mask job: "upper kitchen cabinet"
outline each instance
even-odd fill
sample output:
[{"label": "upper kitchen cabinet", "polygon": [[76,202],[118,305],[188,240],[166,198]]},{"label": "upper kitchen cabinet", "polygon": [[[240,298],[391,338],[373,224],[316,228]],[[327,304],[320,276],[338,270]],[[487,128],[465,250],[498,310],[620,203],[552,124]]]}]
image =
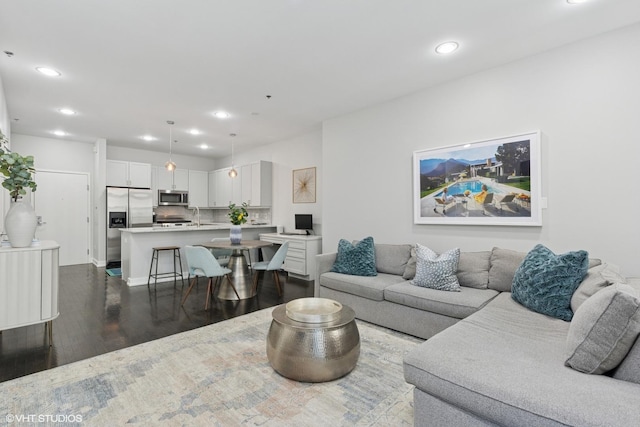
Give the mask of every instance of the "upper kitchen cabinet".
[{"label": "upper kitchen cabinet", "polygon": [[216,171],[209,171],[208,174],[208,207],[216,207],[217,200],[216,197],[217,192],[216,183]]},{"label": "upper kitchen cabinet", "polygon": [[114,160],[106,160],[106,178],[107,186],[130,187],[147,188],[151,188],[151,164]]},{"label": "upper kitchen cabinet", "polygon": [[158,179],[157,188],[159,190],[170,190],[189,191],[189,171],[186,169],[176,169],[173,171],[168,171],[164,168],[159,167],[157,179]]},{"label": "upper kitchen cabinet", "polygon": [[208,172],[202,171],[189,170],[188,173],[189,207],[209,207],[208,196]]},{"label": "upper kitchen cabinet", "polygon": [[272,162],[260,161],[258,162],[242,166],[240,172],[242,201],[247,202],[249,206],[272,206]]}]

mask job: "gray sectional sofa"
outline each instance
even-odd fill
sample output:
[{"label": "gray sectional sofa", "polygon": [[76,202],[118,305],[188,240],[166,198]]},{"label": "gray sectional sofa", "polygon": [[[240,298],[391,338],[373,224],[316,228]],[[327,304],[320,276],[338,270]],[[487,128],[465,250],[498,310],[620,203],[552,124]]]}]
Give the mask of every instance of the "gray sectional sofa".
[{"label": "gray sectional sofa", "polygon": [[[522,426],[569,425],[584,426],[621,426],[640,425],[640,342],[633,347],[636,357],[627,363],[626,370],[637,372],[633,381],[621,380],[615,372],[604,375],[585,374],[564,366],[567,337],[570,323],[531,311],[512,299],[510,291],[515,271],[527,254],[499,248],[484,252],[461,252],[457,274],[461,287],[461,292],[449,292],[419,287],[408,283],[415,273],[415,256],[410,245],[393,245],[375,244],[377,276],[363,277],[331,272],[337,253],[317,255],[315,296],[336,300],[353,308],[357,318],[426,339],[404,358],[405,381],[414,385],[414,425],[435,426],[491,425]],[[614,282],[625,281],[640,291],[640,279],[622,278],[607,264],[591,258],[588,273],[571,300],[573,311],[597,292]]]}]

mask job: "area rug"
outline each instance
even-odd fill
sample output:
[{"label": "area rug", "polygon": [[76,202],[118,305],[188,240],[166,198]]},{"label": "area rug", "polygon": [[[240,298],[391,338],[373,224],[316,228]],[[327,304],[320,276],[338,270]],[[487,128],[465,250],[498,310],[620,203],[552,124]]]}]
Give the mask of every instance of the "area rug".
[{"label": "area rug", "polygon": [[[282,377],[270,367],[266,354],[266,339],[273,307],[222,322],[23,377],[0,384],[0,426],[12,419],[15,425],[71,425],[94,426],[110,425],[233,426],[392,426],[413,425],[412,386],[404,382],[402,364],[404,354],[418,344],[421,340],[357,320],[361,341],[361,353],[356,368],[347,376],[331,382],[314,384],[296,382]],[[17,423],[19,415],[39,415],[42,423]]]}]

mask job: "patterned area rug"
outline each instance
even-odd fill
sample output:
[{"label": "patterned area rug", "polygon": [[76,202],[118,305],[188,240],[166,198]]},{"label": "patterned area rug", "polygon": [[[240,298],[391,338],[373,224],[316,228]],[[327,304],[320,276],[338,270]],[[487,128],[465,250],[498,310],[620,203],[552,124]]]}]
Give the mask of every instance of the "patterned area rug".
[{"label": "patterned area rug", "polygon": [[[422,340],[391,331],[357,320],[361,338],[361,354],[356,368],[347,376],[331,382],[314,384],[291,381],[274,372],[266,358],[266,339],[273,307],[233,319],[9,381],[0,384],[0,425],[40,425],[93,425],[250,426],[390,426],[413,425],[412,387],[404,381],[402,367],[403,355]],[[46,422],[20,423],[16,417],[37,416]]]}]

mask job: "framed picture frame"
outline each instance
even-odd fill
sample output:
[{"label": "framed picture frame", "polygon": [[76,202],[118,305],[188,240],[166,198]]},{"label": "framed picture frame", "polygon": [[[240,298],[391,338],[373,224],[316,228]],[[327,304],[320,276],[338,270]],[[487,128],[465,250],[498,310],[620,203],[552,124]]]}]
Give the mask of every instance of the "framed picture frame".
[{"label": "framed picture frame", "polygon": [[316,167],[310,167],[308,168],[293,170],[292,180],[293,178],[293,203],[316,203]]},{"label": "framed picture frame", "polygon": [[415,224],[541,226],[541,166],[540,131],[529,133],[445,147],[415,151],[413,155],[413,204]]}]

